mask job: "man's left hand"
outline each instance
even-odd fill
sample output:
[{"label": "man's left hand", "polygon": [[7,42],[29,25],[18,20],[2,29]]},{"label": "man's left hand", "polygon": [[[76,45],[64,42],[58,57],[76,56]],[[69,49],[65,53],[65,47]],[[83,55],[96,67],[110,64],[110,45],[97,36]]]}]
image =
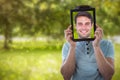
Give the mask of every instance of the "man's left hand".
[{"label": "man's left hand", "polygon": [[101,28],[97,25],[96,25],[95,38],[95,40],[93,42],[93,47],[97,47],[100,46],[100,41],[102,40],[103,34],[103,29]]}]

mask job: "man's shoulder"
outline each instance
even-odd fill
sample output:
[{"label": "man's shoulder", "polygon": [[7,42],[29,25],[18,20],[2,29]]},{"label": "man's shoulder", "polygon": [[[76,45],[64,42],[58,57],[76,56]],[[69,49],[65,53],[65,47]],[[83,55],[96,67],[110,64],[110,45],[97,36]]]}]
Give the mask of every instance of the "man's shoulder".
[{"label": "man's shoulder", "polygon": [[[63,48],[65,46],[66,47],[70,47],[70,43],[69,42],[65,42],[63,45]],[[80,42],[76,42],[76,47],[80,45]]]},{"label": "man's shoulder", "polygon": [[63,44],[63,48],[69,48],[70,44],[69,42],[66,42]]},{"label": "man's shoulder", "polygon": [[110,40],[104,39],[102,40],[101,40],[100,44],[102,47],[106,47],[107,46],[112,45],[112,41]]},{"label": "man's shoulder", "polygon": [[65,46],[70,46],[70,43],[68,42],[66,42],[62,45]]}]

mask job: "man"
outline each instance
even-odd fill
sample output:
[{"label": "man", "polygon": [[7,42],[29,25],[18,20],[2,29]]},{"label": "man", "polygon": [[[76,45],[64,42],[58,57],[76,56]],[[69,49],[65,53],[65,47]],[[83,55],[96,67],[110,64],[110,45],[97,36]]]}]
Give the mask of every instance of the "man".
[{"label": "man", "polygon": [[[97,25],[96,24],[97,28],[95,32],[95,40],[93,41],[87,41],[75,42],[71,39],[72,37],[72,33],[71,26],[70,26],[64,31],[65,33],[65,38],[67,42],[63,45],[62,52],[62,60],[61,73],[63,76],[64,80],[111,80],[114,73],[114,51],[113,46],[111,42],[107,40],[104,40],[102,39],[103,35],[103,30]],[[87,12],[79,12],[76,16],[75,20],[76,22],[76,28],[80,38],[86,38],[90,36],[90,34],[92,26],[92,19],[91,15]]]}]

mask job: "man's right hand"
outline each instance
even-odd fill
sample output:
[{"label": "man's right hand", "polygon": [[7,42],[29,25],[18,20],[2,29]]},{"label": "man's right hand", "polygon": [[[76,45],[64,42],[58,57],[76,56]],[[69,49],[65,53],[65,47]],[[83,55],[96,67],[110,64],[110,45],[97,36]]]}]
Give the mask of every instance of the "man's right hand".
[{"label": "man's right hand", "polygon": [[75,47],[76,45],[76,41],[75,43],[72,39],[72,34],[71,25],[64,31],[65,37],[65,39],[70,43],[71,47]]}]

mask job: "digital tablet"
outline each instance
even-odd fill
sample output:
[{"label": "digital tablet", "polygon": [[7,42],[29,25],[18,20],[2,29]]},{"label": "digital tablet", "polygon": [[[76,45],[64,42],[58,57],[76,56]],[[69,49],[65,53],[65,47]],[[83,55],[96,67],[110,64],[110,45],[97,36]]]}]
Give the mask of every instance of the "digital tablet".
[{"label": "digital tablet", "polygon": [[95,34],[96,26],[96,21],[95,8],[89,6],[83,5],[76,7],[75,9],[71,9],[70,11],[71,25],[72,33],[72,37],[73,41],[91,41],[95,39],[94,32]]}]

